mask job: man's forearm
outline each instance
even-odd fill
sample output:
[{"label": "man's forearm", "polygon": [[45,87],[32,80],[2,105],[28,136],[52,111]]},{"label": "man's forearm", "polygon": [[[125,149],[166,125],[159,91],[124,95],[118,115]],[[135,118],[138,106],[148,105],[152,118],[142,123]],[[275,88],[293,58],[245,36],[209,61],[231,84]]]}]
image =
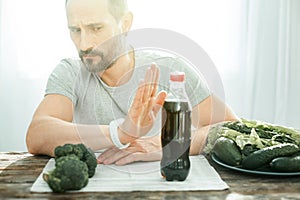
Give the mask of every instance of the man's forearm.
[{"label": "man's forearm", "polygon": [[190,151],[190,155],[197,155],[201,153],[206,144],[207,138],[209,133],[210,125],[208,125],[196,130],[192,131],[191,142]]},{"label": "man's forearm", "polygon": [[219,120],[213,124],[211,124],[204,126],[193,131],[192,132],[191,139],[190,154],[193,155],[201,154],[207,142],[207,140],[209,133],[211,127],[216,125],[216,124],[225,122],[226,121],[235,121],[239,120],[237,116],[227,107],[226,108],[225,119]]},{"label": "man's forearm", "polygon": [[61,145],[68,143],[84,143],[88,147],[94,150],[104,149],[113,146],[109,134],[109,129],[107,125],[88,125],[76,124],[69,122],[67,122],[50,116],[40,117],[33,120],[28,130],[26,141],[29,152],[33,154],[43,154],[53,156],[55,147]]}]

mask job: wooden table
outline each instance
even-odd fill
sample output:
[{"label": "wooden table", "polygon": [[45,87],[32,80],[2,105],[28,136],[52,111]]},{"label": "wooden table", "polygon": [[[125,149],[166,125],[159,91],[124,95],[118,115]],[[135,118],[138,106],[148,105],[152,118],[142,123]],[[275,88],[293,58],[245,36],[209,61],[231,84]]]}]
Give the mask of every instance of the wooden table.
[{"label": "wooden table", "polygon": [[2,152],[0,155],[0,199],[13,199],[17,198],[30,199],[98,199],[109,199],[113,200],[120,199],[150,199],[154,200],[159,199],[169,200],[183,199],[188,200],[193,199],[199,199],[214,200],[225,199],[229,200],[234,199],[244,199],[248,200],[257,199],[286,199],[300,199],[300,176],[288,177],[280,177],[256,175],[247,174],[230,170],[217,165],[209,159],[210,163],[218,172],[222,178],[230,187],[228,190],[220,191],[166,192],[138,192],[96,193],[74,193],[70,194],[38,193],[31,193],[30,188],[42,170],[49,159],[47,156],[33,156],[27,153],[8,153]]}]

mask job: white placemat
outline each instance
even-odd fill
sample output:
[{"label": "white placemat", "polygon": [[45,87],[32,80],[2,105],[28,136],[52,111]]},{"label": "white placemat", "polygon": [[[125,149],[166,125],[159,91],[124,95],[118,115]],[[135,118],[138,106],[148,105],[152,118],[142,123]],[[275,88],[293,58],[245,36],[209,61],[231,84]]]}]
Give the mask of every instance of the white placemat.
[{"label": "white placemat", "polygon": [[[87,186],[80,190],[71,192],[120,192],[143,191],[180,191],[215,190],[224,190],[230,188],[220,177],[204,156],[199,155],[190,157],[191,163],[191,169],[189,175],[185,181],[181,182],[177,181],[169,182],[162,178],[160,171],[160,162],[139,162],[123,166],[109,165],[98,165],[94,176],[90,178]],[[31,192],[52,192],[48,185],[42,178],[42,174],[53,169],[55,164],[55,160],[51,158],[31,188]]]}]

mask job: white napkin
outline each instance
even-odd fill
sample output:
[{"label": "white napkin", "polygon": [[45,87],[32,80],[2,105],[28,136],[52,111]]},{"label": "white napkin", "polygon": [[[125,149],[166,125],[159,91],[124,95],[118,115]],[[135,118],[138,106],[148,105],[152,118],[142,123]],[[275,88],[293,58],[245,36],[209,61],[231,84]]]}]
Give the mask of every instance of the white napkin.
[{"label": "white napkin", "polygon": [[[143,191],[180,191],[215,190],[224,190],[230,188],[220,177],[212,166],[208,162],[204,156],[200,155],[190,157],[191,163],[191,170],[186,180],[182,182],[177,181],[169,182],[162,178],[160,171],[160,161],[152,162],[141,162],[129,164],[124,166],[108,165],[98,165],[94,176],[90,178],[87,186],[76,192],[120,192]],[[31,188],[31,192],[51,192],[51,190],[47,184],[42,178],[42,174],[53,169],[55,164],[55,160],[51,158]]]}]

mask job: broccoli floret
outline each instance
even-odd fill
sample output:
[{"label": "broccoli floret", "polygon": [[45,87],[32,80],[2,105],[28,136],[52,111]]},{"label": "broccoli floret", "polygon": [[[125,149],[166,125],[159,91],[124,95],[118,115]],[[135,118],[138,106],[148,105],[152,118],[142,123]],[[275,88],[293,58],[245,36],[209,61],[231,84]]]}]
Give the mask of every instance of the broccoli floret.
[{"label": "broccoli floret", "polygon": [[92,150],[88,148],[84,154],[82,160],[83,161],[87,164],[88,170],[89,178],[93,177],[95,173],[97,165],[97,162],[96,157]]},{"label": "broccoli floret", "polygon": [[86,151],[86,147],[82,144],[66,144],[62,146],[57,146],[55,149],[54,154],[55,152],[55,157],[56,159],[60,157],[69,155],[73,154],[75,155],[81,160],[83,156],[85,151]]},{"label": "broccoli floret", "polygon": [[93,175],[94,176],[97,164],[97,161],[95,155],[92,151],[91,149],[87,148],[86,147],[84,144],[64,144],[66,145],[56,147],[55,150],[55,158],[56,160],[63,156],[72,155],[72,154],[76,155],[79,159],[87,164],[89,177],[90,179]]},{"label": "broccoli floret", "polygon": [[54,192],[64,192],[68,190],[78,190],[84,187],[88,184],[88,168],[86,163],[80,160],[77,156],[73,155],[66,155],[68,156],[64,156],[57,159],[55,165],[55,169],[47,174],[43,174],[43,179],[47,182],[49,186],[53,191]]}]

